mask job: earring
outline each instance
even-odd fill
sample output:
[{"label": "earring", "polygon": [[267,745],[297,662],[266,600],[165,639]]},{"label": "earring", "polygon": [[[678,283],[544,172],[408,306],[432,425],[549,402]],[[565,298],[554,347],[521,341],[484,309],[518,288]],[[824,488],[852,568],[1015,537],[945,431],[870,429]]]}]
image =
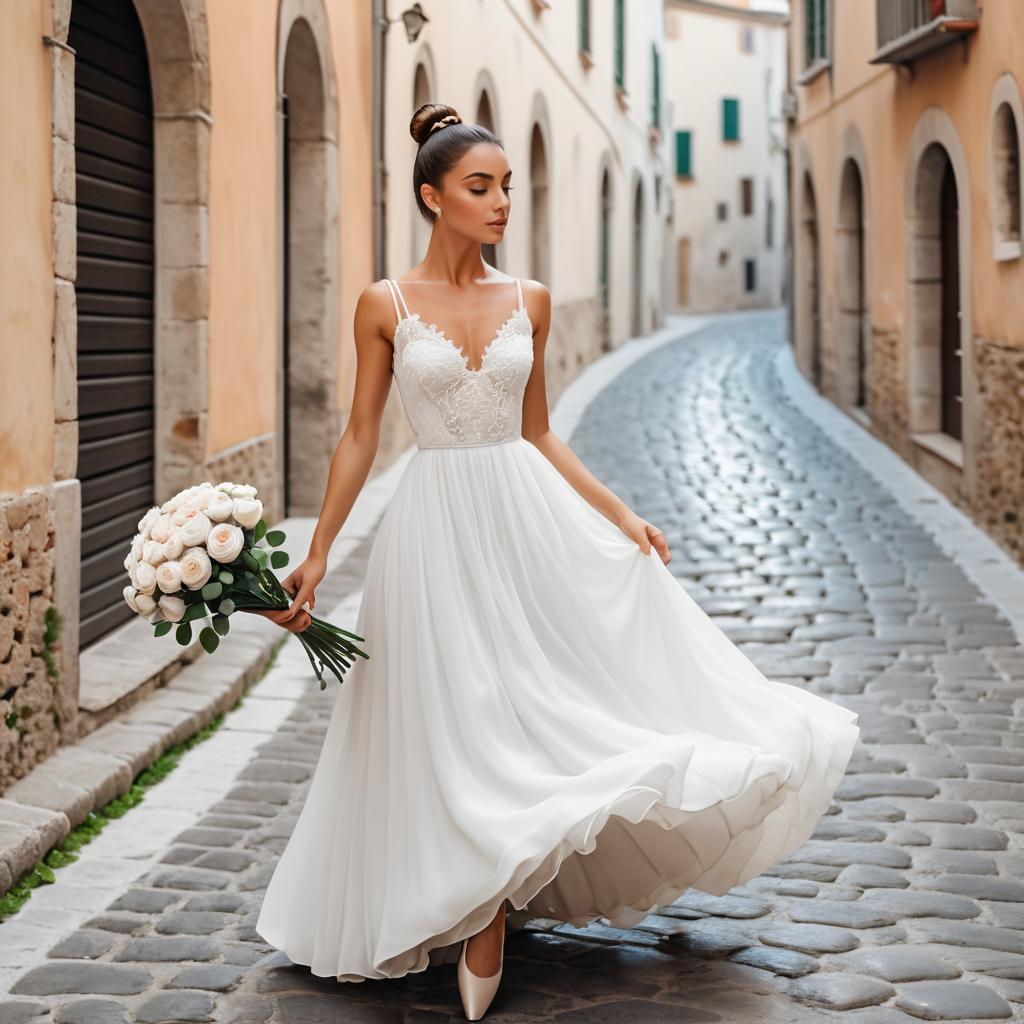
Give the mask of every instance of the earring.
[{"label": "earring", "polygon": [[441,215],[441,211],[442,212],[440,207],[439,207],[435,209],[436,214],[439,216]]}]

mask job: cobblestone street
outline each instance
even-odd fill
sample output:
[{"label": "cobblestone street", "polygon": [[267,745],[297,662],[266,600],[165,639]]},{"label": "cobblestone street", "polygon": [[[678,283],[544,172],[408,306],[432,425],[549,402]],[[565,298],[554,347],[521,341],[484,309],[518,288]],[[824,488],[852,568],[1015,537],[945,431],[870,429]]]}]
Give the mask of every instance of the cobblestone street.
[{"label": "cobblestone street", "polygon": [[[630,362],[587,406],[568,442],[590,469],[668,536],[674,575],[766,674],[824,695],[860,712],[861,739],[837,798],[810,841],[771,871],[719,898],[693,890],[633,930],[581,929],[543,919],[511,921],[502,984],[487,1021],[791,1024],[838,1019],[858,1024],[892,1024],[914,1020],[1024,1020],[1024,729],[1024,653],[1002,612],[889,489],[794,404],[777,371],[786,318],[773,312],[718,317]],[[381,1024],[461,1022],[453,949],[441,950],[429,970],[392,981],[345,984],[313,977],[262,942],[253,929],[264,886],[295,822],[336,693],[319,691],[298,644],[288,640],[276,663],[212,737],[195,747],[141,805],[116,822],[0,929],[0,1024],[220,1021],[229,1024],[337,1021]],[[146,831],[206,793],[174,782],[176,773],[234,771],[239,773],[196,821],[153,850]],[[317,592],[317,611],[343,623],[354,621],[369,540]],[[96,887],[117,896],[89,903]]]}]

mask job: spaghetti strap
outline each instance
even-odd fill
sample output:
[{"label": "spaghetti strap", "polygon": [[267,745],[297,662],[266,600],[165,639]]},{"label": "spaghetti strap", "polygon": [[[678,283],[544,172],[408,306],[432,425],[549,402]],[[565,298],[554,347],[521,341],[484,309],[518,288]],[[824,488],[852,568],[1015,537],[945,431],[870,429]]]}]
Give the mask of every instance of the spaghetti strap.
[{"label": "spaghetti strap", "polygon": [[402,317],[396,296],[395,290],[390,279],[384,278],[385,282],[391,295],[395,310],[398,323],[402,321]]},{"label": "spaghetti strap", "polygon": [[519,307],[519,311],[522,311],[524,307],[523,293],[522,292],[521,282],[519,278],[516,278],[516,283],[518,298]]},{"label": "spaghetti strap", "polygon": [[391,278],[391,282],[401,302],[406,318],[411,316],[406,302],[396,280]]}]

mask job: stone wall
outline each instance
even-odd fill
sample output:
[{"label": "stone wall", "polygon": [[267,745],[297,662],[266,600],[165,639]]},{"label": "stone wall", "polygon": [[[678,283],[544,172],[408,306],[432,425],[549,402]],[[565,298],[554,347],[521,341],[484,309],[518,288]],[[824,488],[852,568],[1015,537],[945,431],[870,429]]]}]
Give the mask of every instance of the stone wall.
[{"label": "stone wall", "polygon": [[77,709],[75,687],[66,683],[60,670],[61,657],[60,618],[53,603],[55,522],[51,492],[32,490],[20,495],[0,495],[0,792],[54,752],[63,740],[74,738]]},{"label": "stone wall", "polygon": [[901,336],[898,330],[884,329],[872,324],[869,333],[869,347],[866,363],[867,410],[871,420],[872,433],[906,458],[908,454],[908,422],[906,394],[906,381],[900,356]]},{"label": "stone wall", "polygon": [[978,522],[1020,562],[1024,564],[1024,532],[1020,526],[1024,515],[1024,348],[1011,346],[989,339],[975,337],[974,346],[979,432],[975,486],[972,498],[973,511]]}]

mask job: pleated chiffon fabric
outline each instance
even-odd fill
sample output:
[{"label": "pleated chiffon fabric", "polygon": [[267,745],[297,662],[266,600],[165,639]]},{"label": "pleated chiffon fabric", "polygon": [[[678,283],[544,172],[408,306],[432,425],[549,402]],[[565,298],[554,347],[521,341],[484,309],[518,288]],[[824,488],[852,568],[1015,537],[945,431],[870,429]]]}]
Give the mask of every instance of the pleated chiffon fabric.
[{"label": "pleated chiffon fabric", "polygon": [[[519,429],[519,410],[512,403],[503,437],[486,442],[456,422],[446,444],[436,395],[457,411],[461,382],[473,389],[478,423],[481,387],[509,387],[520,396],[527,373],[519,337],[492,347],[483,376],[451,362],[454,345],[416,330],[396,352],[396,374],[413,428],[426,424],[416,403],[433,403],[432,435],[411,458],[381,519],[370,553],[355,631],[365,638],[370,659],[356,661],[338,694],[304,806],[267,889],[256,927],[261,937],[315,974],[350,981],[397,977],[427,969],[432,952],[474,934],[489,923],[503,900],[538,917],[627,928],[691,888],[720,895],[769,868],[808,839],[844,774],[859,733],[856,713],[799,687],[766,678],[697,605],[653,549],[649,556],[584,500]],[[415,383],[403,359],[415,343],[418,381],[435,362],[434,389]]]}]

